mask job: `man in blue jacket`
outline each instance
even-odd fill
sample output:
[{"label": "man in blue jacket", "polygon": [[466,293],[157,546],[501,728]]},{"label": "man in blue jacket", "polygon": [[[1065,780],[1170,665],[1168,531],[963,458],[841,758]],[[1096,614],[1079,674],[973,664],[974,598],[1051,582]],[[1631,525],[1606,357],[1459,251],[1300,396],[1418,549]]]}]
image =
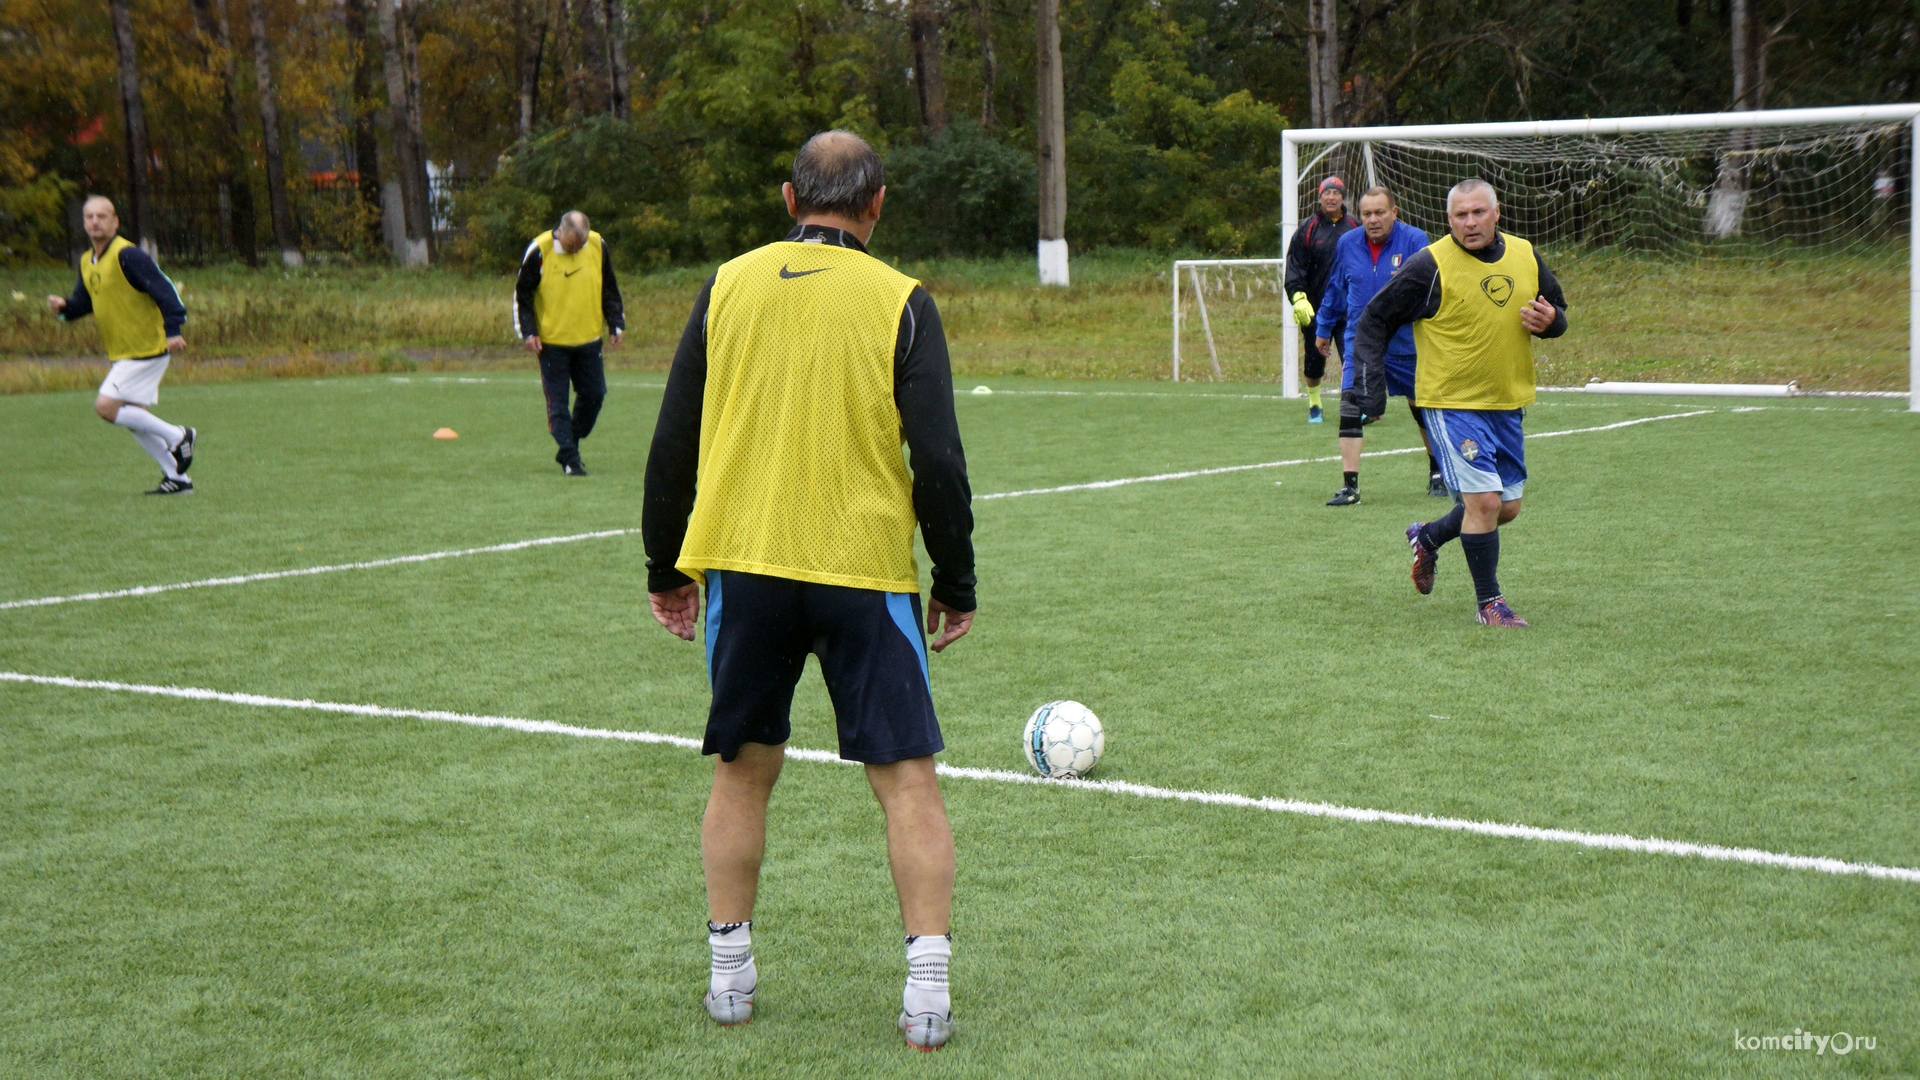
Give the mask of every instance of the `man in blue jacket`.
[{"label": "man in blue jacket", "polygon": [[[1428,236],[1418,227],[1398,222],[1396,201],[1385,187],[1375,187],[1362,194],[1359,205],[1360,228],[1343,235],[1335,246],[1332,272],[1316,318],[1316,346],[1323,355],[1331,355],[1334,329],[1344,324],[1343,355],[1350,357],[1359,315],[1373,297],[1409,258],[1431,244]],[[1359,503],[1358,470],[1363,440],[1361,418],[1349,408],[1354,370],[1350,361],[1344,369],[1339,438],[1344,484],[1327,505],[1344,506]],[[1386,379],[1389,396],[1405,396],[1425,440],[1426,430],[1421,411],[1410,404],[1414,390],[1415,350],[1410,327],[1402,327],[1389,342],[1386,355]],[[1448,496],[1429,442],[1429,495]]]}]

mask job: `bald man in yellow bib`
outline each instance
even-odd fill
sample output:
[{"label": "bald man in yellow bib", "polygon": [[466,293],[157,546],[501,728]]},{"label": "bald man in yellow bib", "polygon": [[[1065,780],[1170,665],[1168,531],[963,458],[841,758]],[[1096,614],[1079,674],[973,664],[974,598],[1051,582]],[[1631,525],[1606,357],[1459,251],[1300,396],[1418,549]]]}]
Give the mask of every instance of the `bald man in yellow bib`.
[{"label": "bald man in yellow bib", "polygon": [[94,315],[112,369],[98,391],[94,409],[103,420],[128,429],[139,444],[163,469],[161,481],[147,494],[168,495],[191,493],[195,488],[185,474],[193,461],[197,430],[165,422],[151,412],[172,353],[186,348],[181,332],[187,313],[176,289],[146,252],[118,235],[119,221],[112,201],[96,194],[83,204],[83,226],[92,246],[83,257],[74,290],[70,297],[47,296],[48,309],[67,322]]},{"label": "bald man in yellow bib", "polygon": [[922,285],[866,251],[885,197],[881,157],[856,134],[829,130],[801,147],[782,195],[797,226],[784,238],[724,263],[697,296],[667,380],[647,468],[642,526],[652,612],[666,629],[691,642],[705,585],[706,654],[712,693],[703,752],[718,755],[702,830],[712,968],[704,1005],[722,1026],[749,1022],[759,981],[750,943],[770,795],[784,762],[793,692],[809,654],[815,655],[834,706],[840,757],[860,763],[886,817],[887,848],[903,923],[908,970],[897,1027],[911,1047],[932,1051],[947,1043],[953,1029],[948,977],[955,853],[932,756],[944,747],[931,696],[913,539],[917,526],[932,564],[926,628],[938,653],[969,631],[976,606],[970,492],[954,409],[949,355],[937,308]]},{"label": "bald man in yellow bib", "polygon": [[514,307],[516,334],[539,359],[550,432],[558,447],[555,459],[567,477],[585,477],[587,473],[577,445],[592,432],[607,393],[602,352],[603,340],[609,336],[614,347],[622,341],[624,326],[623,308],[608,247],[584,213],[569,210],[554,229],[535,238],[526,249],[517,281]]}]

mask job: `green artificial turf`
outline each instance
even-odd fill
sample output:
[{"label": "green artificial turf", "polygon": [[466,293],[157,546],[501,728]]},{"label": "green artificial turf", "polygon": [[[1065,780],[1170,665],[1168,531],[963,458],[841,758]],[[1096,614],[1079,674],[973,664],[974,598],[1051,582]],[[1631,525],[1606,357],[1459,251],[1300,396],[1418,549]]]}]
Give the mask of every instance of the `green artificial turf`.
[{"label": "green artificial turf", "polygon": [[[723,1031],[707,1020],[697,825],[710,764],[685,748],[0,681],[0,1075],[29,1077],[1228,1076],[1914,1076],[1920,1064],[1920,884],[985,780],[945,780],[958,846],[954,1044],[936,1056],[912,1054],[891,1028],[904,968],[878,813],[856,769],[794,760],[776,795],[755,939],[763,986],[752,1025]],[[1098,779],[1920,867],[1920,421],[1895,402],[1620,399],[1565,393],[1528,411],[1532,434],[1706,410],[1703,414],[1530,442],[1526,512],[1502,534],[1502,584],[1531,631],[1478,628],[1458,547],[1445,550],[1433,596],[1412,591],[1403,527],[1440,511],[1417,453],[1368,459],[1359,507],[1329,509],[1334,462],[975,501],[982,608],[973,634],[931,662],[950,765],[1018,771],[1020,724],[1038,703],[1071,696],[1102,715],[1109,737]],[[524,375],[375,377],[167,386],[158,413],[202,430],[192,497],[147,498],[156,469],[78,393],[0,397],[0,449],[13,464],[0,536],[0,602],[327,565],[636,526],[659,375],[619,372],[580,481],[553,466],[536,382]],[[375,568],[0,611],[0,670],[698,736],[707,692],[700,651],[651,623],[640,539],[632,534]],[[963,378],[957,402],[976,495],[1332,455],[1334,432],[1264,385],[1197,387]],[[1734,1049],[1733,1037],[1800,1029],[1877,1038],[1848,1055]],[[795,746],[831,749],[831,711],[811,667],[795,704]],[[1370,451],[1414,446],[1415,430],[1399,406],[1368,437]]]}]

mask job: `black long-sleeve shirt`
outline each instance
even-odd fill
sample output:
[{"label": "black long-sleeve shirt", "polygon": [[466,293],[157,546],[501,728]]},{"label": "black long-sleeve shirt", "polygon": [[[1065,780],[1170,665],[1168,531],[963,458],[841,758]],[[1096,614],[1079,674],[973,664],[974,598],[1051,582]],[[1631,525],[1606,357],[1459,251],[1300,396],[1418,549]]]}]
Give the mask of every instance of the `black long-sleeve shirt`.
[{"label": "black long-sleeve shirt", "polygon": [[1355,219],[1344,212],[1338,221],[1331,220],[1317,210],[1314,215],[1296,229],[1286,252],[1284,288],[1289,301],[1297,293],[1305,292],[1311,305],[1319,307],[1335,263],[1335,247],[1340,237],[1357,226]]},{"label": "black long-sleeve shirt", "polygon": [[[542,278],[544,255],[537,241],[529,245],[520,268],[515,287],[515,335],[521,340],[541,333],[534,307],[534,298]],[[601,244],[602,258],[602,308],[604,322],[610,332],[624,332],[623,302],[618,288],[610,252],[610,246],[603,240]]]},{"label": "black long-sleeve shirt", "polygon": [[[1441,305],[1442,291],[1438,263],[1430,249],[1414,254],[1368,303],[1356,325],[1352,360],[1355,365],[1354,393],[1341,398],[1342,419],[1378,418],[1385,409],[1385,349],[1401,326],[1436,315]],[[1555,320],[1535,337],[1554,339],[1566,332],[1568,305],[1561,286],[1535,249],[1540,295],[1556,309]],[[1466,252],[1484,263],[1497,262],[1506,252],[1504,234],[1497,233],[1492,243],[1479,250]],[[1448,235],[1438,243],[1458,243]]]},{"label": "black long-sleeve shirt", "polygon": [[[912,500],[932,567],[932,597],[960,612],[976,609],[970,487],[954,409],[950,359],[937,306],[923,287],[915,286],[902,309],[894,352],[894,401],[899,411],[912,474]],[[700,434],[708,359],[706,325],[714,279],[709,278],[698,294],[672,362],[646,468],[641,532],[648,557],[648,591],[661,593],[692,581],[676,568],[695,501]],[[816,241],[865,251],[856,237],[837,229],[812,224],[793,231],[784,239]]]},{"label": "black long-sleeve shirt", "polygon": [[[170,337],[179,336],[187,316],[186,309],[171,281],[161,272],[152,257],[137,246],[128,246],[120,250],[119,262],[123,275],[134,288],[152,298],[161,312],[165,336]],[[94,310],[93,300],[85,285],[85,265],[93,258],[91,253],[82,257],[82,265],[73,290],[60,314],[62,321],[72,321],[92,314]]]}]

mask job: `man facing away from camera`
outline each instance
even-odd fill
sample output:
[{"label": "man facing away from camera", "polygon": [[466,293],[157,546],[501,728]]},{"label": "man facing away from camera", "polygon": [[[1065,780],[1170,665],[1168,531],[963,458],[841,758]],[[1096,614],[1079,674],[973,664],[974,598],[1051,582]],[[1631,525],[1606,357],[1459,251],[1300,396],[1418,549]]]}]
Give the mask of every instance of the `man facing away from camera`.
[{"label": "man facing away from camera", "polygon": [[718,756],[701,833],[712,971],[704,1005],[722,1026],[750,1021],[759,979],[749,937],[765,843],[767,805],[784,760],[793,691],[809,654],[816,655],[836,713],[840,757],[860,763],[885,814],[888,854],[903,921],[908,969],[897,1027],[915,1049],[937,1050],[953,1033],[948,974],[955,854],[932,755],[944,748],[930,692],[912,535],[917,525],[934,566],[925,623],[937,653],[969,631],[975,609],[970,492],[954,411],[949,358],[938,311],[923,287],[865,251],[885,197],[881,159],[863,139],[836,129],[815,136],[798,152],[782,196],[797,225],[785,238],[725,263],[699,293],[672,364],[647,466],[643,520],[652,613],[665,628],[691,642],[705,584],[705,641],[712,694],[703,752]]}]

